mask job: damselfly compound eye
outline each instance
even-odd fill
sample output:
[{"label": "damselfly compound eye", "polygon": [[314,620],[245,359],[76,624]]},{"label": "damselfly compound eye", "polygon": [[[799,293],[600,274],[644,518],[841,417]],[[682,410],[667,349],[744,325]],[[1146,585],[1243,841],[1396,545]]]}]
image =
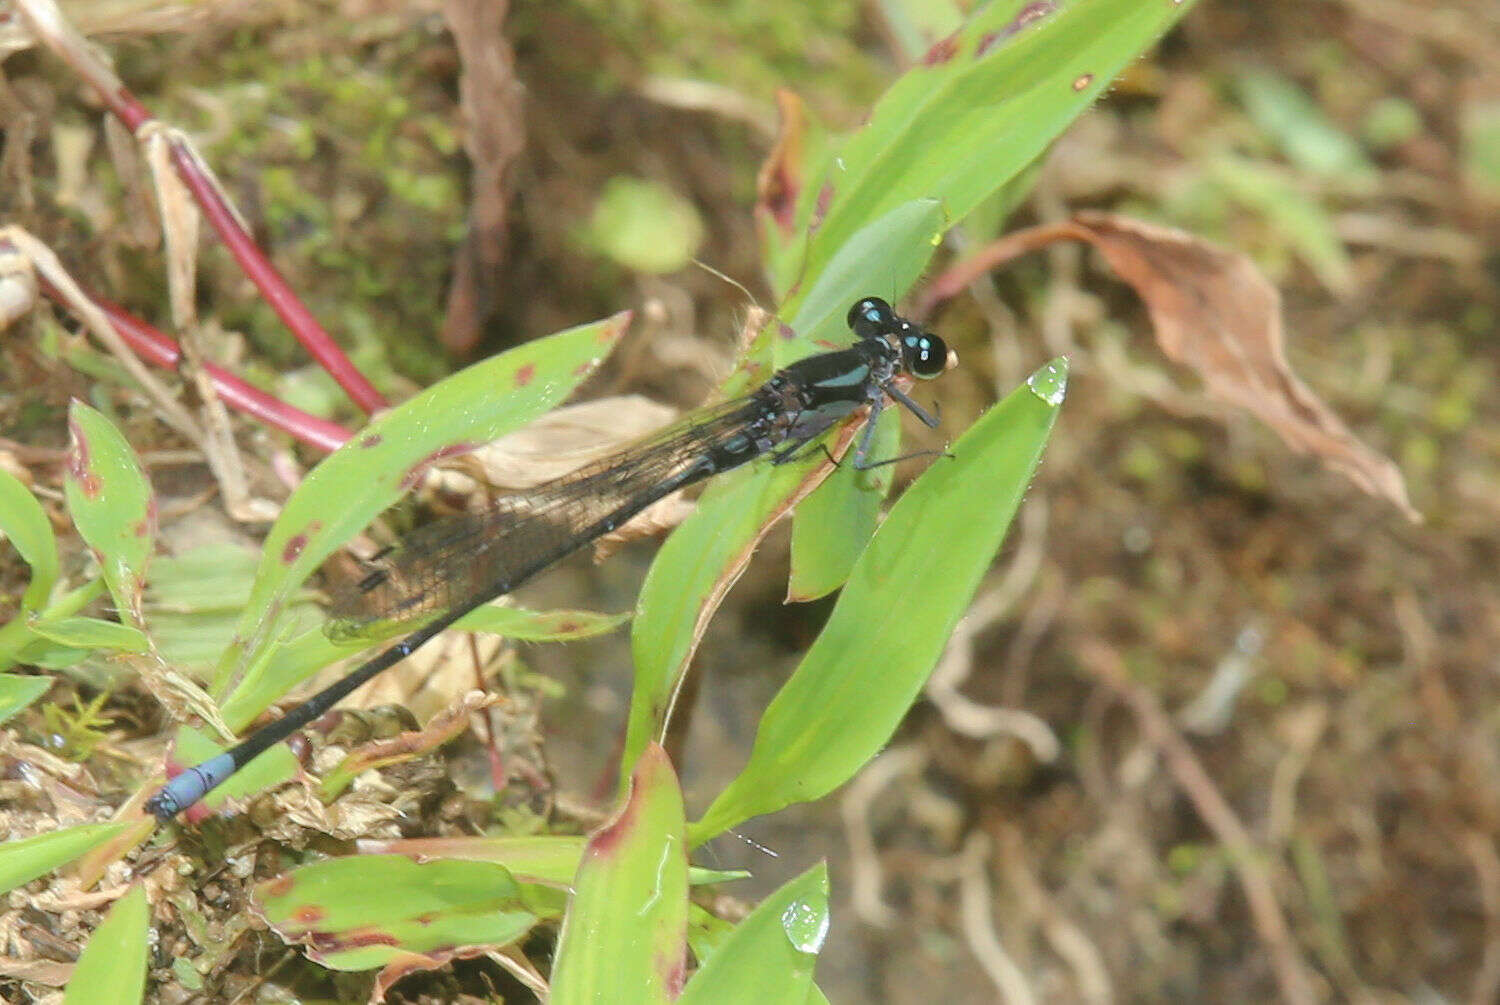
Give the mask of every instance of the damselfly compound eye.
[{"label": "damselfly compound eye", "polygon": [[876,337],[889,330],[896,323],[896,316],[890,305],[885,301],[877,297],[867,297],[861,299],[852,306],[847,317],[848,326],[860,337],[866,339]]},{"label": "damselfly compound eye", "polygon": [[946,370],[948,363],[948,349],[942,338],[915,329],[902,337],[903,355],[903,364],[910,373],[922,379],[931,379],[940,375]]}]

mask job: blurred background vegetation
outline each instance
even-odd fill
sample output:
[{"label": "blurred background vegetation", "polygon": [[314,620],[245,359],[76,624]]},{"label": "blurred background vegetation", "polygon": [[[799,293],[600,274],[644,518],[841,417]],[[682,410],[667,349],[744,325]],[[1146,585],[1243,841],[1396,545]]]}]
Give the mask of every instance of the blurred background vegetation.
[{"label": "blurred background vegetation", "polygon": [[[1400,464],[1422,525],[1286,448],[1267,428],[1211,402],[1154,351],[1143,307],[1090,251],[1058,245],[983,282],[932,320],[963,362],[938,390],[949,435],[1047,357],[1068,352],[1074,380],[1039,478],[950,658],[972,660],[967,697],[1035,715],[1063,741],[1059,759],[1043,765],[1012,731],[966,737],[946,705],[920,705],[873,776],[847,796],[750,824],[744,847],[717,842],[706,865],[753,867],[763,891],[827,855],[837,899],[818,980],[833,1001],[986,1001],[1018,978],[1045,1000],[1258,1000],[1275,994],[1275,953],[1301,957],[1328,998],[1500,1000],[1500,430],[1494,386],[1500,281],[1500,9],[1459,0],[1276,0],[1252,5],[1204,1],[1055,146],[1007,228],[1094,207],[1169,223],[1251,255],[1283,290],[1291,363],[1360,436]],[[497,267],[482,275],[474,345],[444,316],[474,187],[458,99],[461,62],[439,2],[77,2],[68,13],[107,46],[121,75],[161,119],[188,129],[292,284],[380,387],[399,397],[482,353],[633,306],[641,321],[592,390],[643,392],[685,408],[701,400],[732,362],[745,293],[687,262],[697,256],[766,302],[751,211],[757,170],[775,137],[777,88],[794,90],[825,123],[848,129],[952,13],[930,3],[517,3],[504,24],[518,83]],[[165,319],[165,287],[148,194],[110,160],[99,108],[53,59],[25,51],[4,61],[0,218],[43,236],[84,281],[147,318]],[[689,792],[712,793],[743,761],[758,713],[820,626],[827,604],[785,606],[785,533],[773,536],[712,626],[700,657],[701,691],[681,770]],[[622,636],[522,654],[567,691],[541,712],[561,790],[588,793],[608,771],[628,680],[628,645]],[[302,407],[351,420],[347,407],[218,248],[202,256],[200,311],[230,331],[225,358]],[[7,331],[0,377],[0,462],[46,463],[18,448],[62,448],[68,398],[88,397],[91,378],[41,322]],[[628,610],[652,548],[638,545],[598,569],[578,563],[533,588],[531,604]],[[1237,833],[1248,838],[1287,930],[1279,934],[1236,877]],[[207,484],[188,468],[151,471],[165,507]],[[165,434],[146,423],[128,433],[148,459]]]}]

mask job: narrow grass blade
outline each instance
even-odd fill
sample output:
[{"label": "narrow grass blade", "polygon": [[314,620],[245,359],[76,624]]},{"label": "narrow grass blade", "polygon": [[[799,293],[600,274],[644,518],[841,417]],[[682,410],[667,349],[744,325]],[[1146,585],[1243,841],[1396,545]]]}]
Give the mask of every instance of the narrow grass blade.
[{"label": "narrow grass blade", "polygon": [[844,782],[881,749],[915,699],[995,554],[1035,470],[1061,401],[1066,365],[1057,359],[990,411],[950,448],[953,458],[937,460],[895,505],[857,563],[824,630],[762,718],[748,764],[689,831],[695,846],[748,818],[822,796]]},{"label": "narrow grass blade", "polygon": [[131,825],[127,823],[83,825],[19,840],[7,842],[0,846],[0,893],[8,892],[74,859],[100,844],[110,839]]},{"label": "narrow grass blade", "polygon": [[743,920],[692,977],[679,1000],[679,1005],[756,1005],[760,1003],[805,1001],[811,987],[814,968],[830,923],[829,908],[829,885],[826,865],[821,862],[772,893]]},{"label": "narrow grass blade", "polygon": [[642,752],[628,798],[617,816],[591,836],[575,882],[575,892],[562,926],[552,978],[551,1005],[616,1001],[667,1003],[678,994],[685,979],[688,875],[682,794],[666,752],[653,743]]},{"label": "narrow grass blade", "polygon": [[102,414],[75,400],[69,410],[70,442],[65,492],[73,522],[97,559],[122,621],[144,629],[141,605],[145,572],[152,550],[155,530],[155,508],[150,487],[130,446],[119,431]]},{"label": "narrow grass blade", "polygon": [[148,907],[144,888],[137,885],[114,904],[105,919],[94,932],[79,958],[66,989],[63,1005],[124,1005],[142,1000],[147,969]]},{"label": "narrow grass blade", "polygon": [[44,509],[24,484],[8,471],[0,469],[0,537],[8,539],[31,569],[31,580],[22,598],[21,608],[23,612],[39,611],[56,583],[59,571],[59,563],[56,539]]},{"label": "narrow grass blade", "polygon": [[40,676],[0,673],[0,723],[3,723],[30,705],[50,688],[52,681],[48,676]]}]

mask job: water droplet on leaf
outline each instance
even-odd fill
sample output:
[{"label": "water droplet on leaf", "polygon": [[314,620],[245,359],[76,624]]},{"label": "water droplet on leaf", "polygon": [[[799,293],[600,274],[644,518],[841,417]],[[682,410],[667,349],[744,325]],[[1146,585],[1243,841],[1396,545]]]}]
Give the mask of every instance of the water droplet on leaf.
[{"label": "water droplet on leaf", "polygon": [[1058,357],[1034,372],[1027,380],[1028,387],[1044,402],[1054,407],[1062,403],[1066,390],[1068,367],[1066,357]]},{"label": "water droplet on leaf", "polygon": [[829,929],[829,916],[826,903],[814,903],[804,899],[794,901],[784,910],[781,918],[784,931],[791,943],[798,951],[812,954],[820,951]]}]

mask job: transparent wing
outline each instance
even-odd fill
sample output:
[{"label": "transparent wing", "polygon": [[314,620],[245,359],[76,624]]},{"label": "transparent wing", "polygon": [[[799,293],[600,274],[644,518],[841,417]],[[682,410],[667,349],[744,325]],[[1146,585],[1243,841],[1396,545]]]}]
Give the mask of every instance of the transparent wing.
[{"label": "transparent wing", "polygon": [[459,606],[486,602],[509,591],[558,560],[620,526],[655,501],[684,486],[755,457],[760,451],[753,445],[733,454],[734,463],[724,463],[724,447],[745,437],[746,428],[764,409],[752,395],[699,410],[611,455],[527,490],[498,497],[485,512],[444,517],[411,533],[398,546],[377,559],[374,570],[334,601],[324,633],[334,640],[356,638],[426,619]]}]

